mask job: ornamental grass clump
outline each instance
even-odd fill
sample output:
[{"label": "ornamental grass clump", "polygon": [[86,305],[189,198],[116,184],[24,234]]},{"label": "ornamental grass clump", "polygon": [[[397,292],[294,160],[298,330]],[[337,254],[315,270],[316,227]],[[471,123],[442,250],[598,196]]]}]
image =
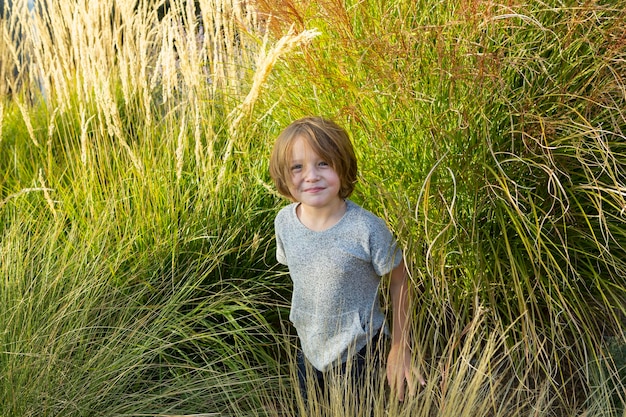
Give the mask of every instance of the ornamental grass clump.
[{"label": "ornamental grass clump", "polygon": [[[396,226],[410,264],[417,294],[415,321],[422,324],[428,316],[435,315],[440,326],[415,330],[423,339],[422,350],[436,356],[442,343],[454,334],[454,320],[470,322],[476,313],[475,299],[488,309],[486,323],[506,338],[505,351],[514,365],[510,370],[525,386],[541,388],[554,409],[579,407],[591,390],[588,384],[592,364],[606,355],[606,341],[621,337],[624,324],[624,213],[626,190],[624,151],[624,46],[624,8],[597,4],[574,7],[547,7],[542,3],[501,5],[485,2],[455,5],[397,2],[342,6],[324,1],[304,6],[292,2],[285,8],[266,1],[265,7],[279,16],[273,29],[280,34],[291,24],[317,27],[323,35],[299,54],[288,57],[275,81],[272,98],[286,103],[286,111],[273,111],[277,126],[311,112],[339,119],[352,129],[363,172],[355,197]],[[619,387],[625,382],[613,377]]]},{"label": "ornamental grass clump", "polygon": [[[277,273],[265,260],[271,234],[270,209],[274,200],[259,182],[239,180],[261,175],[255,165],[235,166],[224,175],[225,186],[215,191],[220,160],[229,137],[228,114],[242,102],[251,83],[258,50],[249,11],[238,3],[223,2],[218,10],[212,2],[202,3],[198,13],[190,11],[188,2],[174,2],[162,20],[147,2],[134,8],[127,2],[76,3],[38,2],[38,10],[1,20],[2,41],[12,42],[11,21],[39,31],[26,33],[21,44],[29,60],[12,55],[6,62],[30,68],[16,79],[3,76],[0,201],[0,274],[2,278],[0,324],[0,415],[174,415],[197,414],[245,415],[253,412],[276,385],[277,363],[276,309],[285,290],[275,280]],[[162,82],[161,62],[166,55],[177,77]],[[215,39],[222,48],[238,46],[238,54],[226,54],[207,47]],[[208,32],[186,32],[187,18]],[[216,63],[205,58],[209,52],[229,59]],[[231,39],[224,38],[222,31],[231,30]]]}]

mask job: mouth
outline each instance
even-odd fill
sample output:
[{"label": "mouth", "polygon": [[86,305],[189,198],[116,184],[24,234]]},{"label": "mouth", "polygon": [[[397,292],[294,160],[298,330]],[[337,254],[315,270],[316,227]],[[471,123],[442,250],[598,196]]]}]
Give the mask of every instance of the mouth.
[{"label": "mouth", "polygon": [[309,188],[304,190],[305,192],[310,193],[317,193],[324,190],[324,188],[322,187],[312,187],[314,188]]}]

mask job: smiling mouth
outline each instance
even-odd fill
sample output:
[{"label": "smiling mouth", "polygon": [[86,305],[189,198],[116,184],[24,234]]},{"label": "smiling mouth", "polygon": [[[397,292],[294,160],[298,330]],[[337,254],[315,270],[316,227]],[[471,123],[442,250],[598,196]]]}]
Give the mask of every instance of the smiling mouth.
[{"label": "smiling mouth", "polygon": [[325,188],[320,187],[316,187],[314,188],[310,188],[305,190],[305,192],[311,193],[315,193],[323,190]]}]

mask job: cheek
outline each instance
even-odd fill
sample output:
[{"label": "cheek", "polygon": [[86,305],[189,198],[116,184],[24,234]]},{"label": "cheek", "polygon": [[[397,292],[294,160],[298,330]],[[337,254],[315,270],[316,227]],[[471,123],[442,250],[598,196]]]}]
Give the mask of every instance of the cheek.
[{"label": "cheek", "polygon": [[289,169],[288,170],[284,172],[284,176],[283,177],[286,185],[291,187],[296,180],[296,175],[291,171],[293,170]]},{"label": "cheek", "polygon": [[287,186],[292,192],[297,189],[298,180],[297,176],[291,175],[287,180]]}]

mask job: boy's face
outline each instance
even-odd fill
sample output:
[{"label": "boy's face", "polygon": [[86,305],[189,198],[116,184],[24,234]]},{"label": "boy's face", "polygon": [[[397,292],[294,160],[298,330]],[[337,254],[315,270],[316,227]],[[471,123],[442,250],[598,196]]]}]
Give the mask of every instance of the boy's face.
[{"label": "boy's face", "polygon": [[295,137],[293,145],[291,159],[289,168],[290,176],[290,181],[288,187],[291,194],[294,199],[304,205],[314,208],[331,208],[342,201],[339,195],[341,181],[335,170],[310,147],[304,138],[300,137]]}]

